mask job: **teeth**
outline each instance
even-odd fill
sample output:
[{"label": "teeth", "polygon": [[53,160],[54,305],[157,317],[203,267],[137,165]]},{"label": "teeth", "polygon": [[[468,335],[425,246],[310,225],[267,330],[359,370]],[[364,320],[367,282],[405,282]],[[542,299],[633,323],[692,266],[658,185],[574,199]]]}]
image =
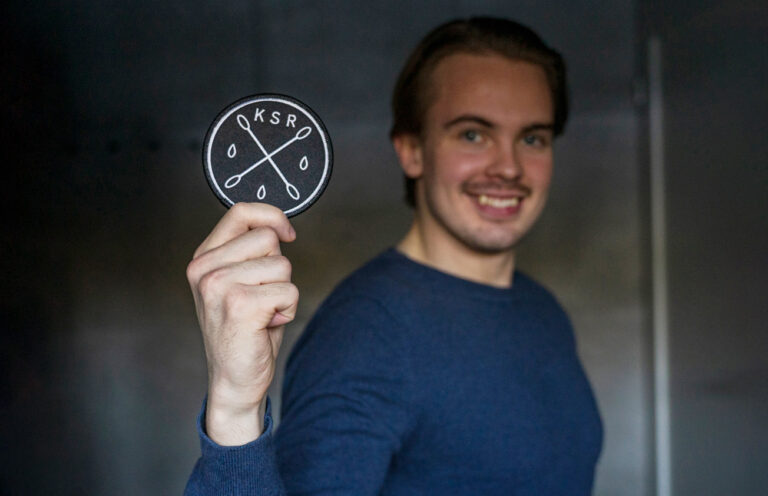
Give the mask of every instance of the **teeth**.
[{"label": "teeth", "polygon": [[486,205],[491,206],[495,208],[501,208],[516,207],[519,203],[520,199],[518,197],[508,198],[504,198],[490,197],[486,195],[480,195],[478,200],[481,205]]}]

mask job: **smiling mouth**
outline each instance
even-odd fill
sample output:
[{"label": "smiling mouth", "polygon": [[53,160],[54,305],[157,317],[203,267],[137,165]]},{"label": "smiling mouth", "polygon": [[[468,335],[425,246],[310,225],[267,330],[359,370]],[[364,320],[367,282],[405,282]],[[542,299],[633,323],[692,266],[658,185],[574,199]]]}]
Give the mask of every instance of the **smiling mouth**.
[{"label": "smiling mouth", "polygon": [[504,198],[489,196],[484,194],[478,195],[478,202],[480,205],[489,206],[495,208],[510,208],[517,207],[521,201],[519,197]]}]

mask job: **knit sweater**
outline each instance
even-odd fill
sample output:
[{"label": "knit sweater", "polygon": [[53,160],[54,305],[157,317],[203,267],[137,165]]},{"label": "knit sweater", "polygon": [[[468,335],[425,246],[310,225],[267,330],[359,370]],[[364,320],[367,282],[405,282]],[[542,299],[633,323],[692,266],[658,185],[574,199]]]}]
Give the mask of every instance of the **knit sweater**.
[{"label": "knit sweater", "polygon": [[517,270],[510,289],[501,289],[461,279],[414,262],[391,248],[343,281],[321,306],[293,350],[286,369],[281,426],[275,433],[268,413],[262,437],[242,447],[217,446],[204,434],[204,410],[197,422],[203,451],[187,486],[187,495],[209,494],[460,495],[589,495],[602,441],[602,428],[594,398],[576,353],[572,329],[566,314],[549,292]]}]

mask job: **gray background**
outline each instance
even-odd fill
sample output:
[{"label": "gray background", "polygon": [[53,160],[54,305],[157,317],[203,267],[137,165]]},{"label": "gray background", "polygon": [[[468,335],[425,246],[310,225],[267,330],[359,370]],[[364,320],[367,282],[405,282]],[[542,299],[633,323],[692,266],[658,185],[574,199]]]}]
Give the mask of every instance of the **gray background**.
[{"label": "gray background", "polygon": [[[320,301],[345,274],[404,235],[411,214],[402,201],[401,176],[387,138],[389,93],[408,51],[429,28],[451,18],[476,14],[507,15],[530,25],[567,57],[574,110],[565,136],[556,144],[556,171],[550,203],[539,224],[520,248],[519,266],[552,288],[572,316],[582,357],[600,405],[607,434],[594,489],[598,495],[654,495],[653,359],[646,55],[647,38],[658,35],[663,47],[667,180],[673,490],[678,495],[757,494],[768,485],[766,326],[767,233],[766,168],[768,14],[761,2],[606,1],[288,2],[267,1],[181,2],[67,0],[3,6],[1,95],[4,120],[5,181],[0,352],[0,494],[180,494],[199,451],[194,422],[207,384],[202,346],[184,271],[192,252],[224,211],[205,183],[201,163],[202,139],[211,120],[229,102],[255,92],[283,92],[304,100],[322,116],[334,141],[335,171],[327,192],[314,208],[294,220],[299,239],[287,248],[302,297],[297,321],[289,327],[281,361]],[[279,387],[271,392],[279,407]]]}]

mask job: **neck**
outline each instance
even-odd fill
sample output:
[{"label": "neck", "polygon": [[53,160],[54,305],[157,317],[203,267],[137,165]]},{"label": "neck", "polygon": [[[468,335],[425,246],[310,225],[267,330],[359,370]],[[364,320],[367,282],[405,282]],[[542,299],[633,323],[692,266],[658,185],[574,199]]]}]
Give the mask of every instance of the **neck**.
[{"label": "neck", "polygon": [[514,251],[510,250],[496,253],[485,253],[472,249],[453,237],[449,239],[430,236],[416,218],[409,231],[397,246],[398,250],[413,260],[460,278],[492,286],[504,288],[511,286],[515,263]]}]

